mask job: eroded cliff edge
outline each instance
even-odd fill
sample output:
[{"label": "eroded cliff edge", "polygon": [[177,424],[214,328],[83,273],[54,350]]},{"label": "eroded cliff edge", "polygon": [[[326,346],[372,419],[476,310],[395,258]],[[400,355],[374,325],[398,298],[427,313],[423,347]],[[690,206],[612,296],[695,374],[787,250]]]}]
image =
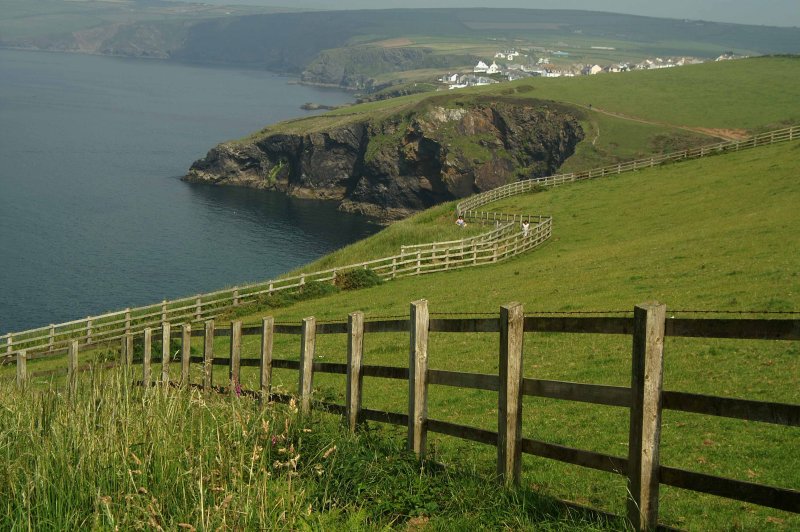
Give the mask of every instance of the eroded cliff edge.
[{"label": "eroded cliff edge", "polygon": [[364,118],[306,133],[267,132],[247,140],[220,144],[192,165],[184,181],[280,190],[292,195],[338,201],[341,209],[389,220],[396,219],[437,204],[494,188],[510,181],[552,174],[572,153],[584,134],[576,117],[568,108],[546,103],[521,104],[495,101],[460,105],[435,105],[379,119]]}]

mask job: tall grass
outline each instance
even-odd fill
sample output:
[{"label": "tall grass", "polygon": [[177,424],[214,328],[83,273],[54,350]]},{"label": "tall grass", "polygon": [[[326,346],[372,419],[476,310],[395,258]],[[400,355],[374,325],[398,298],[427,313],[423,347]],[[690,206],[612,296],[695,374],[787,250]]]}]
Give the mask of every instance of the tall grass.
[{"label": "tall grass", "polygon": [[44,390],[18,391],[7,385],[0,388],[0,494],[5,508],[0,514],[0,529],[74,529],[248,529],[271,530],[324,529],[370,530],[424,524],[439,530],[468,527],[567,529],[608,529],[622,526],[553,503],[527,490],[498,491],[493,480],[477,476],[471,471],[446,470],[432,462],[421,462],[405,450],[402,438],[367,426],[355,437],[342,430],[338,417],[325,415],[299,416],[294,405],[260,404],[248,398],[203,397],[199,392],[165,388],[144,389],[129,385],[129,376],[120,371],[87,374],[72,397],[53,386]]}]

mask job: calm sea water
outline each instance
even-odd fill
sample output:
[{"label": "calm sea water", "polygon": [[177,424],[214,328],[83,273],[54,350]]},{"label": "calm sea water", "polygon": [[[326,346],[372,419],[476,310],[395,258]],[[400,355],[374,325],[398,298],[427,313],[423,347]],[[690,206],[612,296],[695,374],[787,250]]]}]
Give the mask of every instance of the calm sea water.
[{"label": "calm sea water", "polygon": [[277,193],[184,184],[179,180],[191,163],[219,141],[240,137],[267,124],[305,113],[298,108],[306,100],[336,105],[350,99],[343,93],[287,84],[288,79],[267,73],[90,56],[0,50],[0,334],[239,284],[271,278],[376,231],[377,227],[360,217],[339,213],[330,203],[291,199]]}]

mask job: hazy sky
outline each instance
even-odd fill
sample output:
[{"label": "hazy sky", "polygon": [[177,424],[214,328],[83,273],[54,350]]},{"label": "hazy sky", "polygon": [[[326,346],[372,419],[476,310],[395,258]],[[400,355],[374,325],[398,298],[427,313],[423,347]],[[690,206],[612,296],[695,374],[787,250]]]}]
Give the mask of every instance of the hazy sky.
[{"label": "hazy sky", "polygon": [[301,8],[340,9],[358,9],[432,7],[488,7],[509,7],[551,9],[577,9],[612,12],[681,19],[685,18],[734,23],[781,26],[800,26],[800,0],[497,0],[493,2],[461,0],[273,0],[181,0],[203,3],[271,6],[280,5]]}]

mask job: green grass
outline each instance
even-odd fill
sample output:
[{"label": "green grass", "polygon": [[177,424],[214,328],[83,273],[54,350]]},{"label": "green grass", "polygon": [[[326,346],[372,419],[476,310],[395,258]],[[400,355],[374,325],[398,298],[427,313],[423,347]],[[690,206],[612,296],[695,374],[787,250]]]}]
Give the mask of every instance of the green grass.
[{"label": "green grass", "polygon": [[[541,249],[497,265],[393,281],[374,288],[340,293],[270,311],[279,322],[297,323],[302,317],[343,320],[353,310],[364,310],[368,316],[407,315],[409,301],[427,298],[433,313],[496,312],[501,304],[520,300],[528,313],[543,311],[631,310],[634,304],[654,298],[666,303],[671,315],[694,316],[679,310],[800,310],[800,259],[796,252],[800,191],[795,183],[800,145],[791,143],[649,169],[508,199],[491,207],[501,211],[549,213],[554,216],[554,238]],[[797,452],[798,429],[666,411],[662,427],[662,464],[743,480],[798,489],[800,482]],[[797,342],[712,340],[668,338],[665,347],[665,389],[796,404],[800,402],[800,360]],[[527,377],[627,386],[630,379],[630,340],[629,336],[530,334],[525,337],[524,372]],[[618,408],[527,398],[524,407],[523,436],[619,456],[627,455],[628,411]],[[797,515],[664,487],[661,498],[661,522],[693,530],[795,528],[800,525]],[[625,479],[526,455],[523,468],[523,489],[542,496],[563,498],[624,515]],[[401,496],[383,504],[404,509],[402,517],[380,517],[353,503],[337,505],[341,513],[331,517],[307,498],[299,506],[312,505],[312,519],[332,519],[327,526],[351,527],[349,518],[369,525],[404,522],[416,510],[433,519],[435,529],[486,522],[513,527],[539,526],[485,515],[461,522],[453,515],[478,503],[466,502],[456,511],[425,499],[410,504]],[[483,373],[497,373],[497,336],[493,334],[432,334],[429,344],[430,368]],[[496,431],[496,393],[431,386],[428,409],[430,417]],[[392,250],[411,234],[430,241],[429,231],[454,231],[451,204],[415,216],[317,263],[330,265],[350,263],[365,250]],[[452,438],[429,435],[434,457],[454,471],[466,470],[486,479],[494,472],[495,449]],[[408,334],[367,334],[364,344],[366,364],[403,366],[407,364]],[[407,406],[407,383],[367,378],[364,385],[364,407],[404,413]],[[316,397],[344,404],[344,377],[318,373],[314,382]],[[345,362],[346,337],[325,335],[317,339],[317,361]],[[293,335],[276,335],[275,358],[298,360],[299,338]],[[284,393],[297,391],[296,371],[274,370],[276,390]],[[246,358],[258,357],[258,337],[245,337],[243,351]],[[242,383],[251,389],[257,385],[255,368],[243,368]],[[228,338],[216,339],[216,356],[227,357]],[[226,367],[215,367],[215,383],[227,382]],[[403,438],[403,430],[386,427],[388,438]],[[202,354],[202,339],[193,340],[194,355]],[[199,365],[192,367],[192,382],[200,382]],[[184,441],[167,440],[172,448],[187,445]],[[5,415],[7,419],[29,419],[29,415]],[[413,491],[405,481],[397,492]],[[258,314],[244,319],[256,324]],[[191,515],[187,509],[174,515]],[[175,425],[171,417],[163,425]]]},{"label": "green grass", "polygon": [[469,470],[447,470],[417,459],[404,449],[404,441],[375,427],[350,436],[335,417],[322,414],[299,416],[294,405],[260,404],[248,398],[203,397],[199,392],[129,386],[126,374],[97,372],[81,377],[76,395],[68,396],[56,388],[21,392],[5,385],[0,390],[0,494],[4,502],[0,522],[3,529],[137,529],[380,530],[390,527],[405,528],[407,523],[425,523],[433,530],[474,527],[562,530],[612,530],[622,525],[568,509],[529,490],[496,490],[495,484]]},{"label": "green grass", "polygon": [[[428,298],[432,313],[493,312],[509,301],[522,301],[527,311],[631,310],[634,304],[653,299],[665,302],[673,316],[675,310],[800,311],[800,262],[796,250],[800,190],[795,183],[800,145],[792,143],[650,169],[513,198],[491,207],[504,212],[543,212],[554,216],[554,238],[540,250],[494,266],[393,281],[376,288],[340,294],[275,311],[276,320],[294,322],[313,314],[319,319],[342,319],[353,310],[364,310],[368,316],[407,315],[409,301]],[[664,415],[662,461],[667,465],[797,489],[800,484],[796,455],[797,429],[669,412]],[[669,339],[666,346],[665,389],[800,404],[800,362],[797,343],[688,339]],[[542,378],[626,386],[630,378],[630,338],[588,335],[527,334],[525,352],[525,374]],[[559,443],[625,457],[627,451],[627,410],[528,398],[523,434]],[[776,521],[790,527],[800,525],[797,516],[665,487],[662,499],[662,522],[691,529],[762,528]],[[622,478],[526,456],[524,482],[547,493],[623,514],[626,486]],[[431,368],[491,373],[497,372],[496,334],[457,335],[432,334],[430,352]],[[430,417],[494,430],[496,397],[493,393],[432,387],[429,399]],[[440,459],[453,465],[467,463],[487,473],[493,466],[493,451],[476,445],[444,437],[432,439]],[[407,335],[367,335],[365,363],[403,366],[407,363]],[[403,413],[407,394],[403,383],[366,379],[365,406]],[[325,337],[318,341],[319,360],[344,362],[346,349],[344,337]],[[324,397],[344,402],[343,378],[319,374],[315,382]],[[356,249],[380,249],[392,228],[339,254],[344,263]],[[297,337],[281,337],[276,344],[276,356],[295,359],[299,350]],[[438,223],[446,208],[406,220],[405,225]],[[297,389],[295,372],[278,372],[275,377],[287,391]],[[258,352],[254,337],[248,349]]]},{"label": "green grass", "polygon": [[[655,298],[667,304],[670,315],[694,316],[685,310],[800,311],[800,256],[797,252],[800,196],[797,178],[800,145],[795,142],[648,169],[513,198],[490,206],[497,211],[547,214],[554,216],[554,237],[540,250],[496,265],[393,281],[374,288],[340,293],[269,311],[281,322],[297,323],[302,317],[343,320],[350,311],[363,310],[369,316],[407,315],[409,302],[424,297],[436,313],[496,313],[502,303],[522,301],[527,312],[608,310],[629,312],[635,304]],[[71,421],[55,400],[22,401],[5,388],[1,421],[2,450],[9,527],[23,525],[22,518],[35,512],[59,526],[136,527],[154,517],[173,527],[182,519],[211,526],[256,526],[260,523],[282,523],[281,516],[252,502],[258,497],[282,502],[292,526],[365,528],[404,524],[415,512],[432,518],[432,529],[479,526],[520,528],[535,527],[540,514],[494,513],[456,517],[467,509],[506,505],[504,491],[477,488],[474,480],[457,480],[431,507],[429,498],[407,498],[426,489],[396,470],[372,469],[375,477],[405,478],[387,488],[396,498],[364,503],[350,491],[334,504],[320,503],[312,482],[292,499],[284,486],[261,477],[255,484],[241,480],[238,468],[203,479],[217,467],[213,453],[221,453],[232,463],[246,463],[245,440],[223,435],[241,428],[203,400],[155,403],[158,394],[124,403],[137,418],[165,420],[140,426],[100,422],[93,411],[105,412],[100,394]],[[775,58],[705,66],[710,74],[697,67],[630,75],[645,81],[622,92],[623,75],[583,80],[541,80],[517,86],[518,98],[545,97],[552,92],[583,102],[591,91],[594,105],[675,125],[755,129],[797,118],[788,98],[796,99],[798,88],[787,79],[800,63],[797,59]],[[664,415],[661,456],[665,465],[795,489],[800,488],[799,429],[667,411]],[[665,348],[665,389],[797,404],[800,400],[800,360],[797,342],[743,341],[668,338]],[[525,340],[525,376],[624,386],[630,381],[630,338],[624,336],[527,334]],[[528,398],[524,408],[523,435],[618,456],[627,455],[627,410]],[[661,521],[691,530],[800,528],[798,515],[662,487]],[[523,495],[511,497],[527,509],[531,493],[568,499],[620,514],[624,513],[625,479],[537,458],[524,457]],[[460,238],[481,230],[473,224],[463,231],[453,225],[452,203],[426,211],[301,269],[311,271],[398,253],[400,245]],[[429,352],[431,368],[484,373],[497,372],[497,335],[454,334],[432,333]],[[582,155],[588,162],[622,154],[636,156],[659,143],[680,142],[662,135],[667,128],[590,115],[584,119],[600,132],[596,146]],[[432,386],[428,396],[430,417],[496,430],[496,393]],[[430,435],[434,456],[453,470],[465,469],[487,479],[494,470],[494,449],[455,439]],[[60,479],[95,462],[81,461],[82,449],[102,449],[97,459],[129,464],[128,451],[113,439],[145,445],[153,484],[132,484],[118,469],[97,465],[72,489]],[[407,365],[407,334],[375,334],[365,337],[366,364]],[[365,379],[364,407],[402,412],[407,408],[407,385],[402,382]],[[320,361],[345,362],[347,340],[342,336],[320,336],[316,355]],[[317,397],[344,403],[344,380],[340,375],[316,375]],[[741,92],[711,81],[739,78],[747,66],[756,78],[762,68],[784,68],[771,83],[740,82]],[[419,105],[415,96],[351,108],[350,112],[389,113]],[[277,335],[274,357],[298,360],[298,336]],[[359,462],[377,467],[394,453],[390,444],[366,444],[373,461],[360,454]],[[58,440],[34,438],[48,412],[58,412]],[[296,371],[275,370],[276,390],[290,393],[297,389]],[[128,440],[118,433],[81,448],[91,430],[127,426]],[[224,478],[235,514],[222,508],[222,492],[208,492],[214,478]],[[38,457],[51,455],[37,478],[25,477]],[[258,338],[245,338],[244,357],[257,357]],[[255,387],[256,370],[245,367],[242,380],[247,387]],[[403,430],[383,429],[396,450]],[[315,121],[353,119],[341,109]],[[226,357],[228,338],[216,339],[217,356]],[[172,449],[191,449],[201,456],[196,462]],[[702,103],[669,106],[679,95]],[[45,493],[40,506],[30,506],[30,493]],[[31,361],[30,371],[62,361]],[[70,497],[58,498],[61,493],[73,494],[83,513],[72,509]],[[215,382],[226,382],[226,368],[216,367]],[[260,413],[236,410],[253,422]],[[202,353],[201,339],[194,340],[193,352]],[[566,528],[559,519],[543,528]],[[193,367],[193,382],[199,382],[199,367]],[[717,107],[716,100],[726,92],[728,99]],[[244,318],[256,324],[260,312]],[[245,423],[250,438],[258,429]],[[110,476],[94,487],[101,472]],[[207,503],[199,510],[200,492]],[[184,432],[197,440],[179,439]],[[362,440],[350,449],[364,449]]]}]

